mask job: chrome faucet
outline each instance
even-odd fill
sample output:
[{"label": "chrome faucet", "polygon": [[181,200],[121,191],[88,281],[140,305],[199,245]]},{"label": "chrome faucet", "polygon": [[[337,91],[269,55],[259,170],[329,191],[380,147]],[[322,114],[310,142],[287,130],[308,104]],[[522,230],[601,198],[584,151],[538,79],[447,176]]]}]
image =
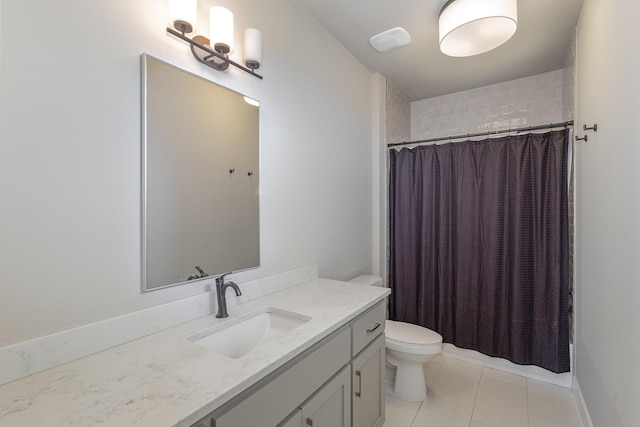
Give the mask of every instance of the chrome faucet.
[{"label": "chrome faucet", "polygon": [[228,314],[226,302],[226,292],[229,287],[233,288],[236,294],[236,296],[240,296],[241,294],[240,288],[233,282],[225,282],[224,280],[227,275],[232,273],[226,273],[215,279],[216,287],[216,291],[218,308],[218,312],[216,315],[217,318],[225,318],[229,316]]}]

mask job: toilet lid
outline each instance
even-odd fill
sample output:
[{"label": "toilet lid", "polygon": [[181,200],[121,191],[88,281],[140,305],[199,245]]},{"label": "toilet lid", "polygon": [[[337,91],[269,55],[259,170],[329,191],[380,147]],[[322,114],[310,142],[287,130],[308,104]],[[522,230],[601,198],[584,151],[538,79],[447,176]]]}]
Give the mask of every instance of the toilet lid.
[{"label": "toilet lid", "polygon": [[442,343],[442,336],[436,332],[421,326],[397,321],[387,320],[385,326],[385,334],[387,339],[412,345],[420,345],[424,346],[440,344]]}]

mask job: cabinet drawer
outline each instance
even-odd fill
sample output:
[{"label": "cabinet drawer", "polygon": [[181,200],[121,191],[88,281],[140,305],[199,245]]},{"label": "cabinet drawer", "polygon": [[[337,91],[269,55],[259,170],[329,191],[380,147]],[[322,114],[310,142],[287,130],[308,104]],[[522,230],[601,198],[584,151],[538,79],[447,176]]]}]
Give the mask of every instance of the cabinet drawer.
[{"label": "cabinet drawer", "polygon": [[351,326],[352,330],[352,356],[356,355],[380,334],[384,331],[385,326],[386,310],[385,301],[383,300],[367,311],[355,320],[353,321]]},{"label": "cabinet drawer", "polygon": [[283,372],[249,396],[245,397],[233,408],[218,415],[213,416],[213,427],[266,426],[275,426],[284,419],[297,406],[326,382],[350,360],[349,351],[349,328],[345,327],[303,359]]}]

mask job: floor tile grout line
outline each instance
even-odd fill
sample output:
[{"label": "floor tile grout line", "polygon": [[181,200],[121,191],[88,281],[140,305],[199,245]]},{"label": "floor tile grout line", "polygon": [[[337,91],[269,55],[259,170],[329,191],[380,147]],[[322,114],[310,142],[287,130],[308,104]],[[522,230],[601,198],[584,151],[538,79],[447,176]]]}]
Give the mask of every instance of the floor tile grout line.
[{"label": "floor tile grout line", "polygon": [[526,410],[527,422],[527,426],[530,427],[530,421],[529,402],[529,378],[525,377],[525,381],[526,401]]},{"label": "floor tile grout line", "polygon": [[[535,414],[531,413],[529,409],[529,382],[533,382],[538,381],[531,378],[527,378],[527,412],[528,420],[531,415],[536,415],[540,417],[564,424],[569,425],[572,427],[582,427],[580,419],[578,424],[569,423],[568,420],[562,417],[551,416],[547,415],[543,415],[539,413]],[[572,399],[573,408],[577,411],[577,407],[574,399]],[[557,385],[553,384],[548,385],[559,387]]]},{"label": "floor tile grout line", "polygon": [[440,362],[438,366],[438,368],[433,376],[433,377],[430,383],[427,388],[427,393],[431,388],[433,384],[436,380],[442,368],[442,366],[446,357],[444,356],[442,356],[442,360]]},{"label": "floor tile grout line", "polygon": [[415,413],[409,425],[409,427],[413,427],[413,425],[422,406],[423,405],[424,405],[426,400],[424,401],[422,401],[418,407],[418,408]]},{"label": "floor tile grout line", "polygon": [[469,427],[470,427],[472,422],[473,422],[474,414],[476,406],[479,390],[483,375],[485,367],[481,367],[480,377],[478,381],[476,390],[474,398],[474,402],[473,407],[471,412],[471,416],[469,422]]},{"label": "floor tile grout line", "polygon": [[[428,398],[428,394],[430,390],[433,383],[434,383],[437,376],[441,369],[444,362],[445,356],[442,356],[443,359],[438,366],[438,368],[436,372],[433,377],[433,379],[429,385],[427,387],[427,400]],[[426,403],[426,399],[421,402],[410,423],[408,427],[414,427],[413,425],[422,406]]]}]

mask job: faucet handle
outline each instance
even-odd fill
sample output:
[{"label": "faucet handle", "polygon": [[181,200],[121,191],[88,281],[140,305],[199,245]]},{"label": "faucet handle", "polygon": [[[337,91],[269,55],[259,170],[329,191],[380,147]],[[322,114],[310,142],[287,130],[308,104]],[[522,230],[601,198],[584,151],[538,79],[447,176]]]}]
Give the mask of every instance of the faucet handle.
[{"label": "faucet handle", "polygon": [[225,277],[233,272],[228,272],[223,274],[217,278],[216,279],[216,283],[224,284]]}]

